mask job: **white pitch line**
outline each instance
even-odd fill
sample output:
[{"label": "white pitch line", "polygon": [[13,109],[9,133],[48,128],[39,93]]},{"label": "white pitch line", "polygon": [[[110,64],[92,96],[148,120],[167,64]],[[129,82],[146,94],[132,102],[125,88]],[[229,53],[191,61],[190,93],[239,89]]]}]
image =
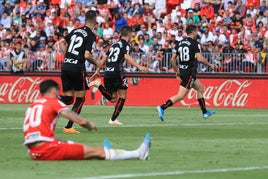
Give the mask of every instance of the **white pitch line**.
[{"label": "white pitch line", "polygon": [[[136,124],[126,124],[118,126],[114,126],[102,125],[96,126],[99,128],[103,128],[120,127],[126,127],[124,128],[131,127],[167,127],[184,126],[224,126],[241,125],[268,125],[268,123],[203,123],[193,124],[189,123],[181,124],[172,124],[164,122],[163,123],[157,124],[140,124],[142,125]],[[0,128],[0,132],[2,130],[22,130],[22,128],[10,128],[6,127],[8,128]],[[61,127],[56,127],[59,128]],[[80,128],[79,126],[78,128]]]},{"label": "white pitch line", "polygon": [[260,170],[264,170],[268,169],[268,166],[252,166],[248,167],[230,168],[208,169],[209,170],[188,170],[182,171],[164,172],[149,173],[131,174],[113,175],[108,175],[92,177],[74,178],[72,179],[109,179],[126,178],[147,177],[160,176],[175,175],[194,174],[216,173],[230,172],[237,171],[243,171]]}]

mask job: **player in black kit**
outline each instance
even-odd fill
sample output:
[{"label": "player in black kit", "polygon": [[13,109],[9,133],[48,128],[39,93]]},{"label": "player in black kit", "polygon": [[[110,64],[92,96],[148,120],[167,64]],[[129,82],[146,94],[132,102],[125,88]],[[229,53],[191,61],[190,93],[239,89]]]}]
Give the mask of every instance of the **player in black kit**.
[{"label": "player in black kit", "polygon": [[[124,72],[123,64],[125,60],[130,64],[137,67],[142,72],[148,71],[148,68],[142,66],[137,63],[129,54],[130,50],[130,46],[128,43],[131,37],[132,28],[128,26],[124,26],[121,30],[121,39],[115,43],[111,45],[104,58],[100,61],[101,67],[106,61],[106,66],[104,76],[104,83],[105,87],[101,85],[101,80],[99,79],[91,82],[90,84],[99,89],[103,96],[107,98],[110,102],[116,102],[115,109],[111,118],[108,123],[118,125],[123,124],[117,120],[118,114],[122,111],[127,95],[128,82]],[[91,78],[94,78],[99,75],[100,68],[98,68]],[[119,94],[119,98],[117,101],[117,94]]]},{"label": "player in black kit", "polygon": [[[90,89],[89,88],[89,81],[86,73],[85,64],[85,60],[87,60],[91,63],[99,67],[98,62],[94,60],[92,54],[95,47],[96,40],[96,36],[92,31],[97,24],[96,19],[96,12],[91,10],[86,12],[86,25],[82,27],[73,30],[62,39],[61,39],[59,43],[60,47],[64,53],[65,57],[61,69],[61,75],[62,85],[64,96],[59,97],[61,101],[68,105],[74,103],[74,94],[76,98],[72,110],[78,114],[80,113],[85,100],[86,90]],[[73,122],[69,120],[63,131],[65,133],[81,133],[73,128]]]},{"label": "player in black kit", "polygon": [[[175,52],[172,56],[171,61],[173,68],[176,73],[176,78],[181,80],[180,86],[179,90],[177,94],[171,97],[164,103],[160,106],[157,107],[157,112],[158,110],[160,120],[164,122],[164,110],[171,106],[177,102],[184,99],[185,95],[189,92],[190,88],[194,88],[197,92],[197,98],[201,109],[203,114],[202,115],[204,119],[215,113],[215,111],[206,109],[205,101],[203,97],[204,87],[202,83],[196,78],[197,68],[198,61],[208,66],[212,69],[214,69],[215,65],[210,63],[203,57],[201,53],[200,46],[195,39],[197,35],[197,27],[194,25],[188,25],[186,29],[187,37],[179,42],[175,48]],[[179,60],[177,64],[177,56],[179,56]]]}]

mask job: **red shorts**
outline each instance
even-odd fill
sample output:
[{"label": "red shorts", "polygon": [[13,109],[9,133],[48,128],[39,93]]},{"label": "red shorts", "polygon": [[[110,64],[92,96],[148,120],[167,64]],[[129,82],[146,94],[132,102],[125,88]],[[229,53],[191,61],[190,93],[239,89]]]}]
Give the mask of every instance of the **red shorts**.
[{"label": "red shorts", "polygon": [[66,142],[56,140],[52,142],[46,142],[43,144],[39,146],[35,146],[29,147],[29,153],[32,159],[35,160],[80,160],[84,159],[84,146],[80,144],[73,144]]}]

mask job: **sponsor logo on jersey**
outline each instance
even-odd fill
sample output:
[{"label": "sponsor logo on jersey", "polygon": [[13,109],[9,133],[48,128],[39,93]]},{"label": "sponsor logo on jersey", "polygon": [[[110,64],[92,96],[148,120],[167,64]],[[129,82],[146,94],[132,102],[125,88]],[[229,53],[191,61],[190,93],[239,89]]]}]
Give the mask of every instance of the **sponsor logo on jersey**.
[{"label": "sponsor logo on jersey", "polygon": [[69,58],[65,58],[64,60],[64,64],[65,63],[77,64],[78,62],[78,60],[71,59]]}]

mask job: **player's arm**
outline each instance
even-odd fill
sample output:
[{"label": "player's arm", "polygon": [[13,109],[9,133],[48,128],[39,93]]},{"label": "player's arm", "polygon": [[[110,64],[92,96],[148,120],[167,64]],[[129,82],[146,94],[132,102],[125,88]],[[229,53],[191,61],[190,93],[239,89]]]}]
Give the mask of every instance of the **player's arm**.
[{"label": "player's arm", "polygon": [[101,66],[100,65],[98,61],[95,61],[95,60],[91,52],[87,50],[86,50],[84,55],[85,59],[96,66],[97,68]]},{"label": "player's arm", "polygon": [[64,54],[65,56],[67,49],[67,43],[65,39],[63,38],[58,42],[59,44],[59,46],[62,51]]},{"label": "player's arm", "polygon": [[97,129],[96,125],[92,122],[87,121],[87,119],[70,110],[71,109],[65,109],[60,112],[61,115],[75,123],[76,123],[85,128],[89,130],[97,130]]},{"label": "player's arm", "polygon": [[147,72],[148,70],[148,68],[141,65],[136,62],[129,54],[125,54],[124,57],[127,61],[128,63],[136,67],[141,71],[143,72]]},{"label": "player's arm", "polygon": [[99,76],[101,68],[102,68],[103,64],[107,61],[108,57],[107,55],[103,55],[100,61],[99,60],[99,65],[100,65],[96,70],[94,74],[93,74],[91,78],[92,78],[93,81],[96,77],[98,77]]},{"label": "player's arm", "polygon": [[215,65],[208,62],[206,58],[205,59],[201,53],[196,53],[197,60],[205,65],[210,67],[210,68],[214,70],[215,69]]},{"label": "player's arm", "polygon": [[173,53],[171,59],[171,61],[172,67],[175,73],[176,78],[179,79],[180,79],[180,73],[177,63],[177,54],[175,53]]}]

